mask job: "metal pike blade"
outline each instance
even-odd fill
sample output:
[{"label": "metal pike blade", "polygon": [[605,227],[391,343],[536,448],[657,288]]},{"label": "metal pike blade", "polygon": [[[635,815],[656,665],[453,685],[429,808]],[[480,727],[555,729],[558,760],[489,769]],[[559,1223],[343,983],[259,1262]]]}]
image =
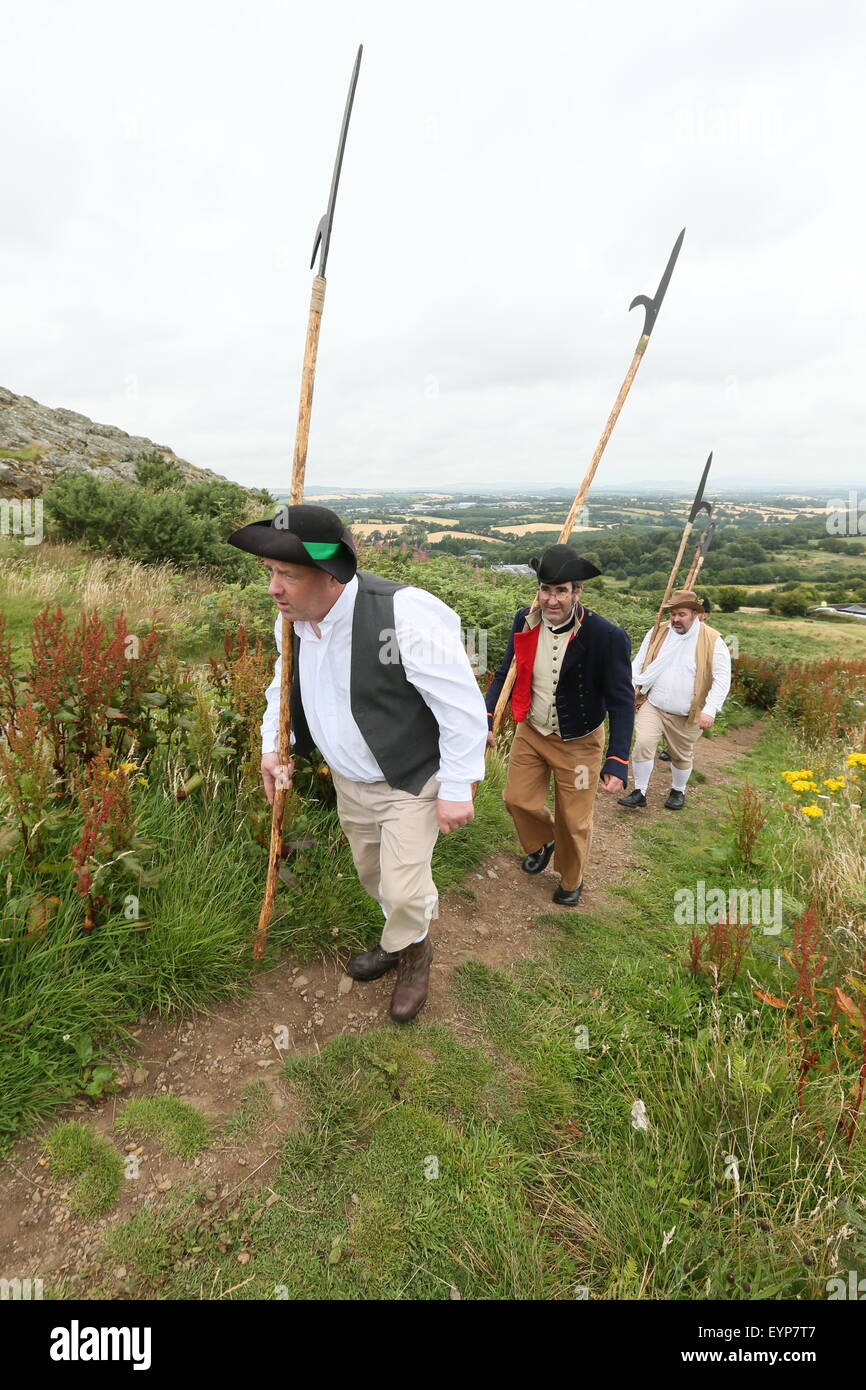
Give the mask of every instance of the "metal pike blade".
[{"label": "metal pike blade", "polygon": [[318,275],[324,278],[328,255],[334,211],[348,129],[363,49],[360,44],[352,73],[333,172],[327,208],[318,225],[310,265],[312,269],[318,251],[320,254]]},{"label": "metal pike blade", "polygon": [[711,451],[706,462],[704,469],[689,515],[688,521],[693,523],[701,509],[711,514],[711,504],[703,499],[703,494],[711,464],[713,455]]},{"label": "metal pike blade", "polygon": [[655,294],[652,298],[642,295],[635,298],[629,306],[630,310],[641,304],[645,309],[645,319],[643,331],[643,335],[648,336],[652,331],[671,278],[685,235],[685,227],[678,236]]}]

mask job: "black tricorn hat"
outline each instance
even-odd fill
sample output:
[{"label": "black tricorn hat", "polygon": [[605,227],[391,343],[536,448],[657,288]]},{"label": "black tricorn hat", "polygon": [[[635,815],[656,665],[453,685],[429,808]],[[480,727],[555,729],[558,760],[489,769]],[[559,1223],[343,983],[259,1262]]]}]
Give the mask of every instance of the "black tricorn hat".
[{"label": "black tricorn hat", "polygon": [[251,523],[232,533],[227,539],[230,544],[260,557],[322,569],[344,584],[351,580],[357,569],[357,558],[353,538],[336,513],[327,508],[312,504],[283,505],[273,518]]},{"label": "black tricorn hat", "polygon": [[536,571],[539,583],[554,584],[582,581],[599,575],[601,571],[582,557],[568,544],[555,544],[545,549],[540,559],[534,558],[529,562],[532,569]]}]

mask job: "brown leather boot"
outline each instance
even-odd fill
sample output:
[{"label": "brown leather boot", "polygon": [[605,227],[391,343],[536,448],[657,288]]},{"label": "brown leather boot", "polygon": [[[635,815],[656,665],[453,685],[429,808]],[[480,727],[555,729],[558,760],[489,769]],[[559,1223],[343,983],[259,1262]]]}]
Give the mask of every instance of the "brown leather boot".
[{"label": "brown leather boot", "polygon": [[412,1019],[420,1010],[427,998],[432,948],[429,933],[422,941],[412,944],[399,953],[398,976],[391,1002],[390,1012],[395,1021],[406,1022]]}]

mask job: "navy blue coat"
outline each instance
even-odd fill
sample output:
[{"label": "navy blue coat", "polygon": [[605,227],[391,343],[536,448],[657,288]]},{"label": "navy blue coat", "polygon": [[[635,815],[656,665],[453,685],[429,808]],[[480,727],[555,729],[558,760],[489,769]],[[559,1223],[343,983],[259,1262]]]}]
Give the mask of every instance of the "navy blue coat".
[{"label": "navy blue coat", "polygon": [[[635,714],[635,698],[632,680],[631,639],[626,631],[578,603],[579,631],[566,647],[555,697],[560,737],[564,740],[581,737],[590,733],[609,715],[609,742],[600,776],[613,775],[627,782],[629,757]],[[518,609],[506,650],[485,697],[489,720],[491,724],[496,704],[515,653],[514,635],[522,632],[529,608]]]}]

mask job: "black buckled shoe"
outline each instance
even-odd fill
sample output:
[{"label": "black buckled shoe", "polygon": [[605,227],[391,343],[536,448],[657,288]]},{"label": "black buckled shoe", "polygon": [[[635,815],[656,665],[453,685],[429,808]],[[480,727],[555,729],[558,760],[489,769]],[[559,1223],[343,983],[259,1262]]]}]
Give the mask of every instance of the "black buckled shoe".
[{"label": "black buckled shoe", "polygon": [[638,789],[636,787],[631,793],[618,799],[618,804],[631,808],[644,807],[647,805],[645,794]]},{"label": "black buckled shoe", "polygon": [[552,898],[553,902],[565,906],[575,907],[579,904],[582,892],[583,883],[582,881],[575,890],[564,890],[561,885],[554,891]]},{"label": "black buckled shoe", "polygon": [[345,967],[346,973],[356,980],[367,981],[376,979],[398,966],[400,952],[386,952],[379,943],[369,950],[350,958]]},{"label": "black buckled shoe", "polygon": [[665,808],[671,810],[678,810],[683,809],[685,800],[685,792],[672,789],[664,803]]},{"label": "black buckled shoe", "polygon": [[554,849],[554,842],[549,842],[539,850],[526,856],[522,862],[521,869],[530,874],[538,874],[546,868]]}]

